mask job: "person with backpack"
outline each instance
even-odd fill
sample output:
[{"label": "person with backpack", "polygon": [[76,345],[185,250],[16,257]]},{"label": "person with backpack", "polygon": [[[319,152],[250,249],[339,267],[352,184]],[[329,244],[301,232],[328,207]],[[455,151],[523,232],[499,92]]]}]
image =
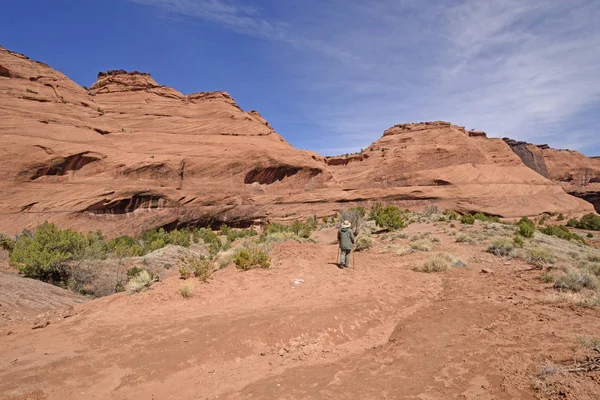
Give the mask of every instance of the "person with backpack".
[{"label": "person with backpack", "polygon": [[348,268],[350,263],[350,255],[353,249],[355,241],[353,230],[351,228],[351,223],[346,219],[342,224],[338,232],[338,240],[340,251],[340,268]]}]

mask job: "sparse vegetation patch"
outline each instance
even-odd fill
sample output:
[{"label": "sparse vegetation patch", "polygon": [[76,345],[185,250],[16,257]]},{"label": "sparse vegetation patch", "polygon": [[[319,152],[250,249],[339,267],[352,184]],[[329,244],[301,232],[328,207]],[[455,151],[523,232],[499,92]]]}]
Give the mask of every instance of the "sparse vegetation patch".
[{"label": "sparse vegetation patch", "polygon": [[414,268],[415,271],[420,272],[433,273],[446,271],[453,267],[462,267],[466,266],[464,262],[457,258],[449,254],[445,253],[438,253],[429,258],[424,264],[419,267]]}]

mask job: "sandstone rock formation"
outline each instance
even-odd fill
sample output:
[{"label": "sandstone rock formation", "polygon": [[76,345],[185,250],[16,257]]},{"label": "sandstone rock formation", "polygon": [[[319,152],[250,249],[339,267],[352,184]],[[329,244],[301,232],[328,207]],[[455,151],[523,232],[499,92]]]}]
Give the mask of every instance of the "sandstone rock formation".
[{"label": "sandstone rock formation", "polygon": [[295,149],[280,136],[257,111],[244,112],[226,92],[184,94],[156,83],[149,74],[116,70],[98,74],[98,81],[88,91],[48,66],[0,47],[0,133],[3,144],[0,148],[0,167],[3,171],[0,194],[0,231],[11,233],[36,226],[46,220],[81,230],[103,230],[111,235],[136,233],[157,226],[168,227],[214,224],[248,225],[254,221],[290,216],[326,215],[353,204],[386,201],[409,207],[422,207],[431,202],[461,211],[480,211],[508,217],[552,212],[577,213],[592,210],[591,205],[566,194],[561,187],[526,166],[502,139],[487,139],[484,134],[470,132],[446,122],[398,125],[386,131],[383,137],[357,156],[325,158],[312,152]]},{"label": "sandstone rock formation", "polygon": [[569,193],[592,203],[595,207],[596,211],[600,212],[600,157],[587,157],[581,153],[570,150],[559,150],[551,148],[547,145],[535,145],[524,142],[518,142],[504,137],[504,140],[526,165],[540,174],[558,183]]}]

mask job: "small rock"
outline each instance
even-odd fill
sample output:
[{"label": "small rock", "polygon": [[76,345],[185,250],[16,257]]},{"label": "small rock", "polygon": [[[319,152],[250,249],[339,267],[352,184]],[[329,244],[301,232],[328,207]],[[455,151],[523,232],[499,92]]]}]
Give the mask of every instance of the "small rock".
[{"label": "small rock", "polygon": [[279,355],[279,356],[283,357],[285,354],[286,353],[284,349],[282,349],[284,348],[280,349],[278,353]]},{"label": "small rock", "polygon": [[33,330],[37,329],[41,329],[47,327],[50,323],[49,319],[44,321],[41,321],[36,323],[32,328]]},{"label": "small rock", "polygon": [[488,269],[484,269],[486,268],[482,269],[481,268],[481,272],[485,274],[492,274],[493,272],[492,270]]}]

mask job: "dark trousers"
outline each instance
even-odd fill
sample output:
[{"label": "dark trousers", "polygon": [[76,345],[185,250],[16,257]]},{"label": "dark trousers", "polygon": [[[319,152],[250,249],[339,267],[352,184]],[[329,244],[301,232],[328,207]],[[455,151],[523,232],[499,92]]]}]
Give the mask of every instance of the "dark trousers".
[{"label": "dark trousers", "polygon": [[350,263],[350,258],[351,250],[348,250],[340,249],[340,264],[346,266],[344,267],[348,267]]}]

